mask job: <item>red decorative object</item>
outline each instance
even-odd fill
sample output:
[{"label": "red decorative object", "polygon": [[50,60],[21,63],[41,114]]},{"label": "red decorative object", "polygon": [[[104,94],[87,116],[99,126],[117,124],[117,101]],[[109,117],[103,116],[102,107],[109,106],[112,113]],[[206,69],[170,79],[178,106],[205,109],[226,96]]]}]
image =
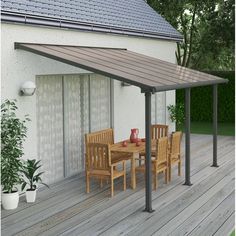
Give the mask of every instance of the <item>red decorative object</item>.
[{"label": "red decorative object", "polygon": [[131,143],[135,143],[140,140],[138,138],[139,130],[136,128],[132,129],[131,128],[131,132],[130,139]]},{"label": "red decorative object", "polygon": [[123,147],[127,147],[127,141],[123,141],[122,144]]},{"label": "red decorative object", "polygon": [[142,138],[141,141],[144,142],[147,140],[144,138]]},{"label": "red decorative object", "polygon": [[140,144],[137,140],[136,145],[137,147],[141,145]]}]

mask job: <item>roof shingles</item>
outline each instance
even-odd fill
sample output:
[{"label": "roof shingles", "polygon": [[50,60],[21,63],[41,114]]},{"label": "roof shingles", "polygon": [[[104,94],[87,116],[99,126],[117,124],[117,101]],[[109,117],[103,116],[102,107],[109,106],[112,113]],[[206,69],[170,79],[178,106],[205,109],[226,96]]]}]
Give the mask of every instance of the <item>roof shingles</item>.
[{"label": "roof shingles", "polygon": [[177,38],[181,39],[182,37],[168,22],[157,13],[143,0],[105,0],[43,0],[1,0],[1,11],[14,13],[31,15],[43,17],[47,17],[78,22],[100,25],[112,28],[119,28],[125,30],[139,31],[146,33],[150,33],[171,38]]}]

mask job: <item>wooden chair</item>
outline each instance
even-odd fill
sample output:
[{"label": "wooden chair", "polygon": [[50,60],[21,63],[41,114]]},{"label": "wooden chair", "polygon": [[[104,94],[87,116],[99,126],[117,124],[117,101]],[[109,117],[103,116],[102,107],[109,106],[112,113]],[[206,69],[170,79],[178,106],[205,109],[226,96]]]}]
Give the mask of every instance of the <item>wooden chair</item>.
[{"label": "wooden chair", "polygon": [[110,144],[114,144],[114,130],[112,128],[108,128],[110,129],[107,129],[91,133],[85,134],[85,144],[87,145],[89,143],[101,143]]},{"label": "wooden chair", "polygon": [[[111,162],[111,154],[109,144],[93,143],[89,143],[87,146],[87,159],[86,164],[87,162],[86,175],[86,192],[89,193],[90,191],[90,177],[100,178],[105,179],[110,179],[111,185],[111,197],[113,197],[114,193],[114,179],[118,178],[123,176],[124,182],[123,181],[124,190],[126,190],[126,161],[122,160],[118,162]],[[118,170],[114,168],[119,164],[123,164],[123,168],[122,170]]]},{"label": "wooden chair", "polygon": [[[168,125],[160,124],[153,124],[155,125],[151,125],[151,139],[156,139],[156,140],[162,137],[167,137],[168,135]],[[140,153],[139,155],[140,157],[145,156],[145,153]],[[155,151],[152,151],[152,156],[156,157],[154,156],[156,155]]]},{"label": "wooden chair", "polygon": [[178,131],[177,132],[173,132],[171,135],[170,141],[169,152],[169,181],[171,181],[171,170],[173,165],[178,164],[178,176],[181,176],[181,146],[182,132]]},{"label": "wooden chair", "polygon": [[152,139],[158,139],[162,137],[167,137],[168,135],[168,125],[159,124],[155,124],[151,126],[151,135]]},{"label": "wooden chair", "polygon": [[[112,128],[108,128],[110,129],[107,129],[91,133],[85,134],[85,138],[86,152],[86,154],[88,149],[87,145],[90,143],[96,143],[111,144],[109,145],[114,144],[114,131]],[[116,152],[118,153],[113,152],[112,157],[112,161],[116,162],[124,159],[127,160],[129,159],[131,155],[120,153]],[[86,155],[85,153],[85,157],[86,159]]]},{"label": "wooden chair", "polygon": [[[107,129],[86,134],[85,135],[85,140],[86,152],[87,154],[88,150],[88,144],[90,143],[94,143],[111,144],[109,145],[114,144],[114,131],[111,127]],[[118,153],[113,152],[112,155],[112,164],[113,162],[115,163],[124,160],[128,160],[130,157],[130,155],[122,153]],[[102,188],[103,184],[103,178],[100,178],[100,185]],[[85,171],[87,168],[87,164],[85,161]],[[87,155],[86,153],[85,155],[85,160],[87,160]]]},{"label": "wooden chair", "polygon": [[[163,137],[158,139],[157,140],[156,149],[154,158],[152,158],[152,171],[154,183],[154,189],[156,190],[158,186],[158,173],[163,172],[164,172],[165,176],[165,183],[168,183],[168,137]],[[144,164],[140,165],[134,169],[138,172],[143,172],[145,173],[145,159],[141,158],[144,162]],[[138,159],[139,161],[141,160],[139,159]]]}]

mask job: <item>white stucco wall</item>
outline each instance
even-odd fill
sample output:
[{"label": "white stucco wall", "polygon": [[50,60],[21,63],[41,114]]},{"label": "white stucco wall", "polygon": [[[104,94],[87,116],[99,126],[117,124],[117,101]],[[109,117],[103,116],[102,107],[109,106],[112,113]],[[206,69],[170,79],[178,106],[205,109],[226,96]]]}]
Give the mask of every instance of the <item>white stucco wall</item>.
[{"label": "white stucco wall", "polygon": [[[36,96],[27,97],[19,96],[19,90],[20,86],[23,82],[28,80],[35,81],[36,75],[60,74],[81,73],[86,71],[56,61],[21,50],[14,50],[14,42],[44,43],[89,46],[113,47],[122,48],[126,48],[133,51],[175,63],[175,53],[176,43],[167,41],[114,35],[109,34],[91,33],[52,28],[40,27],[35,27],[23,25],[2,23],[1,31],[2,35],[2,48],[1,52],[2,56],[1,71],[2,100],[7,99],[18,99],[19,115],[29,114],[32,121],[29,124],[28,138],[25,144],[25,155],[29,158],[33,158],[37,157],[37,146],[36,107]],[[120,140],[128,137],[130,133],[130,129],[136,127],[140,128],[140,136],[144,136],[144,126],[145,122],[144,115],[144,94],[140,94],[140,89],[134,86],[122,87],[120,81],[114,81],[114,117],[115,139]],[[166,96],[167,105],[175,103],[175,91],[169,91]],[[173,131],[174,125],[167,121]]]}]

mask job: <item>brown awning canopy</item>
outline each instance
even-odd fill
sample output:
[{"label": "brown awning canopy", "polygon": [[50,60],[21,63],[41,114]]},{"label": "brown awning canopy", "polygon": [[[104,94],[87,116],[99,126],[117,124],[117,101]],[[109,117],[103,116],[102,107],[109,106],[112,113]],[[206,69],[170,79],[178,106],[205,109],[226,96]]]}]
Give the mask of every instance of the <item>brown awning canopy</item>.
[{"label": "brown awning canopy", "polygon": [[109,48],[87,47],[59,45],[37,44],[21,43],[15,43],[15,49],[21,49],[59,61],[68,64],[85,69],[89,71],[97,73],[140,87],[143,92],[148,92],[146,91],[154,92],[171,90],[183,88],[187,88],[200,86],[218,84],[227,82],[227,80],[208,74],[183,67],[151,57],[124,49]]}]

